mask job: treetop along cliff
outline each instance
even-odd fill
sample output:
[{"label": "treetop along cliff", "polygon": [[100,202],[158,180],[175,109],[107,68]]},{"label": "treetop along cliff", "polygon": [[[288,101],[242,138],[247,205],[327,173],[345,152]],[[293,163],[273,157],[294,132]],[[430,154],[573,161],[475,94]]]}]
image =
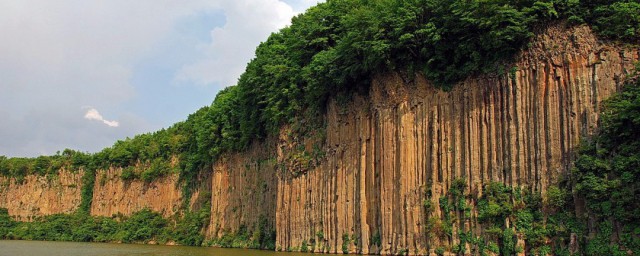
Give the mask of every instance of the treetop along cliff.
[{"label": "treetop along cliff", "polygon": [[537,29],[556,22],[575,24],[587,23],[601,36],[618,42],[636,44],[640,39],[640,2],[633,0],[596,0],[588,1],[566,0],[514,0],[405,0],[330,0],[312,8],[292,19],[292,24],[272,35],[256,49],[256,55],[240,78],[237,85],[222,90],[210,106],[204,107],[170,128],[116,142],[113,146],[94,154],[66,150],[53,156],[43,156],[35,158],[12,158],[0,157],[0,175],[20,178],[30,174],[54,174],[61,168],[86,170],[86,183],[92,183],[95,170],[116,167],[142,166],[128,169],[124,178],[131,179],[138,178],[149,181],[171,172],[179,173],[182,181],[194,180],[200,170],[220,157],[223,153],[243,150],[253,141],[259,140],[277,132],[283,124],[294,124],[296,134],[303,136],[310,130],[322,127],[322,114],[329,98],[343,96],[353,92],[366,92],[374,74],[389,72],[400,72],[423,75],[437,87],[447,89],[470,75],[507,72],[510,62],[519,51],[525,47]]}]

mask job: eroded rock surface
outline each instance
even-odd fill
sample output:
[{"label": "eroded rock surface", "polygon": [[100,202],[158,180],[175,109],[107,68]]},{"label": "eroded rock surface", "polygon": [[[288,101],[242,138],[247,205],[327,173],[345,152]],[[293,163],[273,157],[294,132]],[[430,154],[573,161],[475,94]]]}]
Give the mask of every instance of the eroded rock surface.
[{"label": "eroded rock surface", "polygon": [[[521,54],[513,69],[500,76],[468,79],[449,92],[436,89],[421,77],[408,77],[397,74],[381,75],[374,80],[368,97],[357,97],[348,105],[331,104],[328,111],[326,162],[298,177],[280,177],[276,213],[277,246],[282,249],[297,249],[303,244],[315,243],[311,250],[318,252],[351,252],[393,254],[403,251],[413,254],[428,254],[438,247],[450,248],[456,241],[457,226],[452,241],[434,239],[428,241],[425,229],[427,218],[423,205],[428,190],[435,210],[433,215],[442,218],[438,198],[445,193],[455,178],[464,178],[468,186],[466,193],[478,198],[485,184],[493,180],[542,192],[570,167],[573,153],[581,138],[593,133],[598,123],[599,108],[601,101],[620,89],[621,80],[638,59],[638,49],[624,49],[601,44],[587,27],[571,28],[553,27],[536,38],[531,48]],[[476,223],[475,202],[471,201],[472,213],[471,221],[459,225],[478,234],[483,231]]]},{"label": "eroded rock surface", "polygon": [[165,218],[173,215],[180,209],[182,201],[182,191],[179,183],[177,174],[171,174],[150,182],[145,182],[141,180],[136,180],[126,181],[121,178],[122,168],[110,168],[110,169],[97,171],[94,186],[93,196],[91,208],[91,214],[97,216],[106,216],[110,217],[117,214],[130,215],[145,208],[161,213]]},{"label": "eroded rock surface", "polygon": [[81,180],[83,175],[83,171],[74,172],[62,169],[55,175],[43,176],[29,175],[21,182],[14,178],[0,177],[0,208],[7,208],[10,215],[21,221],[31,221],[36,217],[60,213],[71,213],[78,209],[81,199],[81,188],[82,184]]},{"label": "eroded rock surface", "polygon": [[206,232],[207,237],[215,239],[227,234],[233,234],[239,231],[241,227],[245,228],[250,231],[255,231],[261,228],[265,231],[273,230],[275,223],[276,190],[277,178],[275,171],[277,167],[275,155],[273,148],[273,143],[266,142],[261,145],[255,145],[245,152],[224,157],[214,164],[211,182],[211,222]]}]

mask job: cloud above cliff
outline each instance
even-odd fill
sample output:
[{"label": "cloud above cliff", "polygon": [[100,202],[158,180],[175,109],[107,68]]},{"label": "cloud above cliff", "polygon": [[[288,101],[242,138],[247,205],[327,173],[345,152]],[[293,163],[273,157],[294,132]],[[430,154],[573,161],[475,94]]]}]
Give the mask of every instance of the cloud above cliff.
[{"label": "cloud above cliff", "polygon": [[[54,153],[65,148],[94,152],[111,145],[117,140],[166,127],[185,118],[202,106],[209,105],[219,90],[234,83],[252,57],[255,47],[271,33],[287,25],[291,17],[317,2],[306,0],[184,0],[146,0],[130,1],[122,0],[96,1],[0,0],[0,30],[3,36],[0,45],[0,155],[17,156],[31,156]],[[89,112],[81,106],[93,106],[101,111]]]},{"label": "cloud above cliff", "polygon": [[89,108],[86,113],[85,112],[84,118],[88,120],[92,120],[99,121],[110,127],[118,127],[120,122],[116,121],[111,121],[104,119],[102,115],[99,112],[99,111],[94,108]]}]

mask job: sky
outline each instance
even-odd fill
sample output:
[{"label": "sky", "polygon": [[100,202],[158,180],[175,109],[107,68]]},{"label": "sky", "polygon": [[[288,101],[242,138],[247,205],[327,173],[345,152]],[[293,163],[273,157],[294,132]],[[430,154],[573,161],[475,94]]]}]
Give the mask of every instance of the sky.
[{"label": "sky", "polygon": [[235,83],[254,54],[255,47],[272,33],[288,25],[293,16],[316,4],[318,0],[94,0],[0,0],[0,155],[12,157],[29,157],[54,154],[67,148],[88,152],[97,152],[118,140],[167,127],[186,118],[189,114],[204,106],[210,105],[218,91]]}]

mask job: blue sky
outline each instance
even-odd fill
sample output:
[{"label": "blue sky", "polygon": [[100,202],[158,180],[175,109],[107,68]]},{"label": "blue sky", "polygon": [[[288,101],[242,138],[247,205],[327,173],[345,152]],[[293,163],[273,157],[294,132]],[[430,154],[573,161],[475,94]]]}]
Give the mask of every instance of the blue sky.
[{"label": "blue sky", "polygon": [[166,127],[185,118],[199,108],[210,104],[219,90],[235,83],[254,53],[255,47],[271,33],[289,24],[290,18],[318,2],[314,0],[181,0],[96,0],[92,1],[78,0],[0,0],[0,29],[3,33],[0,43],[0,155],[13,156],[34,156],[54,153],[65,148],[94,152],[111,145],[117,140]]}]

